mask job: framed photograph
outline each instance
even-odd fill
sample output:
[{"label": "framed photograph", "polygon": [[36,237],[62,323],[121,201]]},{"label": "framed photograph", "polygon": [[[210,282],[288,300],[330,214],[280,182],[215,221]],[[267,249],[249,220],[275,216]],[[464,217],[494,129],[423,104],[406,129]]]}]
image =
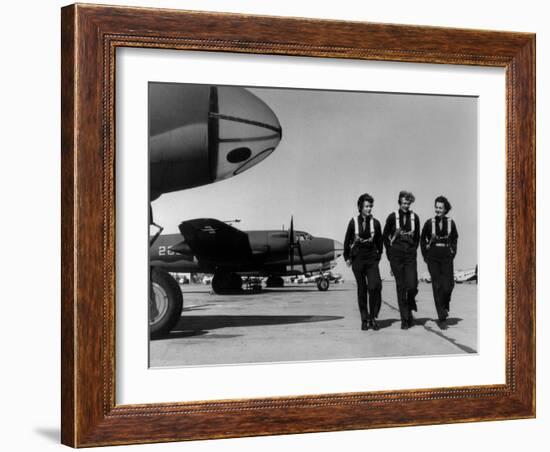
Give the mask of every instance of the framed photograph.
[{"label": "framed photograph", "polygon": [[535,417],[535,38],[533,34],[75,4],[62,8],[62,443],[80,447]]}]

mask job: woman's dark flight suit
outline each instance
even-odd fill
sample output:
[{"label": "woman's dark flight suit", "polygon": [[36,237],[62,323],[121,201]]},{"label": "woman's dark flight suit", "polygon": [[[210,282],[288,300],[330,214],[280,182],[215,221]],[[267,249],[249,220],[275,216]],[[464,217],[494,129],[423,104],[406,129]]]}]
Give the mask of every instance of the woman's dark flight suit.
[{"label": "woman's dark flight suit", "polygon": [[[381,295],[382,283],[379,270],[379,263],[382,252],[383,243],[380,222],[371,216],[364,218],[360,215],[351,219],[348,225],[344,242],[344,257],[346,261],[351,260],[351,265],[357,284],[358,303],[362,322],[362,329],[368,329],[369,326],[379,329],[375,322],[381,307]],[[358,228],[356,231],[356,223]]]},{"label": "woman's dark flight suit", "polygon": [[457,244],[458,234],[456,226],[453,220],[446,216],[436,217],[426,221],[422,230],[421,239],[421,249],[423,257],[427,264],[431,279],[434,299],[439,321],[444,322],[448,316],[450,305],[451,296],[454,286],[454,268],[453,263],[457,250]]}]

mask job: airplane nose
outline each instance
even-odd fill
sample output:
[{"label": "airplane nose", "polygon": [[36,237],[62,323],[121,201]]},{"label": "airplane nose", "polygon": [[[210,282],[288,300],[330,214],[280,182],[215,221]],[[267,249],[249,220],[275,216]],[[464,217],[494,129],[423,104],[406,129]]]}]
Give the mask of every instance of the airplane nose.
[{"label": "airplane nose", "polygon": [[342,243],[336,240],[333,240],[333,245],[334,259],[336,259],[339,257],[343,254],[343,250],[344,248]]},{"label": "airplane nose", "polygon": [[216,110],[210,112],[210,119],[215,122],[218,135],[216,145],[217,154],[214,169],[217,178],[222,179],[242,173],[270,155],[279,143],[282,137],[282,130],[278,118],[268,105],[249,91],[243,88],[223,86],[217,88],[217,100],[218,104]]}]

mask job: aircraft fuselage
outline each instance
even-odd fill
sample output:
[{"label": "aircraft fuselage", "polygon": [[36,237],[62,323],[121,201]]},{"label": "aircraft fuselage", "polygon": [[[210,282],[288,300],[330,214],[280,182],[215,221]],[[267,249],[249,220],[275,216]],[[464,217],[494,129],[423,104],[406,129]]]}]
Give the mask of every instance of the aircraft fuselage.
[{"label": "aircraft fuselage", "polygon": [[[294,258],[292,263],[288,247],[289,235],[288,231],[274,230],[257,230],[255,231],[244,231],[249,244],[244,251],[240,250],[232,255],[218,255],[214,257],[203,256],[199,261],[180,234],[173,234],[161,235],[150,249],[150,265],[161,267],[168,271],[175,272],[191,272],[214,273],[218,271],[224,271],[236,273],[242,276],[266,276],[270,275],[285,276],[303,274],[302,262],[297,249],[293,250]],[[342,253],[343,248],[342,244],[332,239],[316,237],[304,233],[298,232],[304,264],[307,272],[327,271],[334,267],[334,262]]]}]

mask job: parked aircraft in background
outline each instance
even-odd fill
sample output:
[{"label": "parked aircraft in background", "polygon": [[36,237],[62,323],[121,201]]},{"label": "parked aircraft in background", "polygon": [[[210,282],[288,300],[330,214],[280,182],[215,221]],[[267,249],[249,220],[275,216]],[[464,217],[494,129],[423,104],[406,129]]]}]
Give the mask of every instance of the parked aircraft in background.
[{"label": "parked aircraft in background", "polygon": [[[331,283],[338,284],[344,282],[342,275],[338,273],[333,273],[330,271],[326,271],[318,274],[304,274],[296,276],[291,278],[291,282],[299,284],[318,283],[321,278],[325,278]],[[336,263],[331,264],[331,268],[335,268]]]},{"label": "parked aircraft in background", "polygon": [[216,219],[199,218],[182,222],[179,227],[181,234],[161,235],[151,250],[150,258],[151,264],[166,271],[175,272],[200,272],[213,274],[212,287],[217,294],[229,294],[241,292],[243,283],[243,277],[267,277],[266,287],[282,287],[284,283],[283,277],[303,274],[318,273],[322,275],[316,279],[318,289],[323,291],[328,289],[330,284],[329,276],[323,276],[323,272],[330,270],[343,252],[343,245],[338,241],[328,238],[315,237],[305,231],[295,231],[292,218],[289,230],[265,230],[243,231]]},{"label": "parked aircraft in background", "polygon": [[[467,270],[456,270],[454,273],[454,279],[456,283],[461,283],[473,281],[477,282],[477,265],[475,268]],[[431,276],[429,272],[425,272],[419,276],[419,280],[424,282],[431,283]]]},{"label": "parked aircraft in background", "polygon": [[478,279],[477,270],[477,265],[474,269],[464,270],[458,270],[454,272],[454,278],[456,283],[462,283],[466,282],[475,281],[477,284]]}]

